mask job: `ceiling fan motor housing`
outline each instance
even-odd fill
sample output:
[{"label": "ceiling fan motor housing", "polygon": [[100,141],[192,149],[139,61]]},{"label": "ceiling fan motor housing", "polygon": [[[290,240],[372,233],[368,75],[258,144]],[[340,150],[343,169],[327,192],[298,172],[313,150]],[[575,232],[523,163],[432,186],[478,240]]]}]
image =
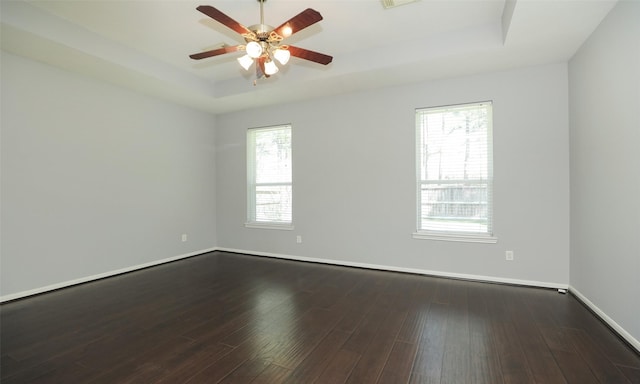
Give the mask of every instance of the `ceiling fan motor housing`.
[{"label": "ceiling fan motor housing", "polygon": [[[250,26],[248,28],[255,33],[259,41],[264,41],[268,40],[270,32],[274,30],[274,27],[264,24],[258,24]],[[244,40],[251,41],[246,38]]]}]

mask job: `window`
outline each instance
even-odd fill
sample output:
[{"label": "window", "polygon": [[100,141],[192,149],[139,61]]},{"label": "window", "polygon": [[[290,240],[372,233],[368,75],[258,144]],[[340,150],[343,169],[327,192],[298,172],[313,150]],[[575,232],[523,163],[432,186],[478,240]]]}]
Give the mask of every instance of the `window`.
[{"label": "window", "polygon": [[292,132],[290,124],[276,127],[249,129],[247,135],[247,168],[248,190],[248,219],[247,226],[292,229],[292,147],[291,142]]},{"label": "window", "polygon": [[416,238],[485,242],[496,242],[492,229],[492,197],[493,193],[492,148],[492,102],[479,103],[421,109],[416,109],[417,151],[417,199],[418,213]]}]

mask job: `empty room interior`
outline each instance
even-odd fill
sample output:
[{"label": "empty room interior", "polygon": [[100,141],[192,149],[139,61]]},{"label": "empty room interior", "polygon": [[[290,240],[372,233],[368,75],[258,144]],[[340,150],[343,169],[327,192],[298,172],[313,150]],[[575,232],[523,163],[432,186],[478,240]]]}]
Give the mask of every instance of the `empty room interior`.
[{"label": "empty room interior", "polygon": [[74,1],[1,0],[1,78],[0,375],[5,383],[640,383],[640,2],[633,0],[476,0],[462,1],[408,0]]}]

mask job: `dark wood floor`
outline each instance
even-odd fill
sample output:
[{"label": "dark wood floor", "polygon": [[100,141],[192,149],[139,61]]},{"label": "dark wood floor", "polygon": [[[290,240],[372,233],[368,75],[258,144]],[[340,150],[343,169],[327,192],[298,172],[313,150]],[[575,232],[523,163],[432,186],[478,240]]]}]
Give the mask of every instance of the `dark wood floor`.
[{"label": "dark wood floor", "polygon": [[216,252],[6,304],[1,306],[1,383],[444,383],[640,383],[640,358],[573,297],[550,290],[509,286],[348,268]]}]

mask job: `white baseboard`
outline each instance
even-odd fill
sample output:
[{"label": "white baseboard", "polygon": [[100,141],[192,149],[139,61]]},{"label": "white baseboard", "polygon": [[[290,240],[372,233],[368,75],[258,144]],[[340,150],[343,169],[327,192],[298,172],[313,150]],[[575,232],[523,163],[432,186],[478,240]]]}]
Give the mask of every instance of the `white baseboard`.
[{"label": "white baseboard", "polygon": [[205,249],[184,254],[133,266],[85,277],[68,281],[58,283],[38,288],[6,295],[0,297],[0,303],[18,299],[75,285],[96,280],[121,274],[162,264],[214,251],[217,249],[213,248]]},{"label": "white baseboard", "polygon": [[454,278],[487,282],[539,287],[557,289],[569,289],[568,284],[515,279],[480,275],[465,274],[410,268],[365,263],[353,262],[320,258],[315,258],[289,255],[247,250],[218,247],[217,250],[251,255],[271,257],[292,260],[344,266],[379,270],[409,273]]},{"label": "white baseboard", "polygon": [[569,291],[578,298],[617,333],[623,338],[634,348],[640,353],[640,341],[635,338],[599,308],[584,295],[574,287],[570,285]]}]

